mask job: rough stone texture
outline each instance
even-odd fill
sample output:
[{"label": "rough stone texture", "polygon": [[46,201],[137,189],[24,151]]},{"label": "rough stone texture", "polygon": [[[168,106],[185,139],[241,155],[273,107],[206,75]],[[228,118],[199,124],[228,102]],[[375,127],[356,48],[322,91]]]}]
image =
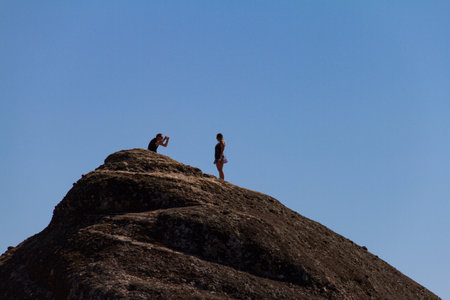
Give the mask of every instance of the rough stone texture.
[{"label": "rough stone texture", "polygon": [[165,156],[142,149],[115,152],[105,160],[105,164],[81,178],[55,208],[52,221],[46,229],[17,246],[11,248],[0,257],[0,299],[149,299],[154,298],[189,299],[439,299],[435,295],[360,246],[319,224],[300,215],[284,206],[274,198],[221,181],[210,175],[203,174],[200,170],[177,162]]}]

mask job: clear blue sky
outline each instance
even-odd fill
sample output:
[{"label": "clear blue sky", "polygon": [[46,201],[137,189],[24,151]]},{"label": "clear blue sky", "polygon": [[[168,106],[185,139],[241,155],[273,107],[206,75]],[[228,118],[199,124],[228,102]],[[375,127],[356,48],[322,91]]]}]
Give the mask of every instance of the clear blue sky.
[{"label": "clear blue sky", "polygon": [[226,179],[235,184],[274,196],[288,207],[326,226],[359,244],[442,297],[450,299],[450,39],[450,1],[95,1],[0,1],[0,154],[2,165],[0,176],[0,253],[46,227],[51,218],[53,209],[81,176],[102,164],[107,155],[121,149],[144,148],[158,131],[171,136],[169,147],[159,150],[164,154],[214,175],[213,152],[216,132],[224,133],[229,161],[225,168]]}]

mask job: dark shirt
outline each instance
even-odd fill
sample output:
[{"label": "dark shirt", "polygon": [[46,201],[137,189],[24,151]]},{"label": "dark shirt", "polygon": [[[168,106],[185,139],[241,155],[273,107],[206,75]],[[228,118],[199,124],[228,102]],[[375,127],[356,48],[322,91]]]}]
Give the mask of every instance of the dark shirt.
[{"label": "dark shirt", "polygon": [[157,152],[158,145],[156,145],[157,139],[158,138],[153,138],[150,142],[148,146],[148,150],[155,152]]},{"label": "dark shirt", "polygon": [[217,161],[221,158],[222,150],[222,143],[220,142],[216,144],[215,149],[215,160]]}]

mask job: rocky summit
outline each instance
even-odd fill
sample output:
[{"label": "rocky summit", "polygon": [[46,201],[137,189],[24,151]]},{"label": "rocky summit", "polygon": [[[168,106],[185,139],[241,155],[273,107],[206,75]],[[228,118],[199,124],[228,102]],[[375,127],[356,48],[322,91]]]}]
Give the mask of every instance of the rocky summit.
[{"label": "rocky summit", "polygon": [[439,299],[435,295],[362,247],[325,227],[287,208],[272,197],[222,181],[195,168],[178,162],[166,156],[142,149],[118,151],[106,158],[105,163],[79,180],[56,207],[50,225],[38,234],[27,239],[16,247],[12,247],[0,257],[0,299],[270,299]]}]

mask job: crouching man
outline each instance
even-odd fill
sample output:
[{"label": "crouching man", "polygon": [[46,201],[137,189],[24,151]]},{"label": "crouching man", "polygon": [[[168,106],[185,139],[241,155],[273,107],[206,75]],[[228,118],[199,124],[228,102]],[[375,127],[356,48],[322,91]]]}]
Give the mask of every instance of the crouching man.
[{"label": "crouching man", "polygon": [[164,147],[167,147],[169,139],[169,136],[162,137],[164,136],[160,133],[158,133],[155,138],[153,138],[150,142],[148,146],[148,150],[155,152],[157,152],[157,149],[160,145]]}]

